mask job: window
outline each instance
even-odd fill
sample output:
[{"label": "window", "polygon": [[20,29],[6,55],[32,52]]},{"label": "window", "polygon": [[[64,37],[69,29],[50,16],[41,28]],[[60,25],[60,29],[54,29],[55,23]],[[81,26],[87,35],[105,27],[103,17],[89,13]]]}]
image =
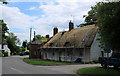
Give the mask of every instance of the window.
[{"label": "window", "polygon": [[54,51],[52,55],[54,56],[55,55]]},{"label": "window", "polygon": [[70,42],[67,42],[63,45],[66,47],[67,47],[71,46]]},{"label": "window", "polygon": [[104,53],[105,52],[101,51],[101,57],[104,57]]},{"label": "window", "polygon": [[45,53],[45,58],[47,58],[47,53]]},{"label": "window", "polygon": [[34,51],[34,55],[37,55],[37,51]]},{"label": "window", "polygon": [[72,56],[73,54],[74,53],[70,50],[68,51],[67,52],[67,56]]},{"label": "window", "polygon": [[79,56],[82,56],[82,51],[80,51]]},{"label": "window", "polygon": [[51,42],[49,46],[54,46],[53,42],[52,44]]}]

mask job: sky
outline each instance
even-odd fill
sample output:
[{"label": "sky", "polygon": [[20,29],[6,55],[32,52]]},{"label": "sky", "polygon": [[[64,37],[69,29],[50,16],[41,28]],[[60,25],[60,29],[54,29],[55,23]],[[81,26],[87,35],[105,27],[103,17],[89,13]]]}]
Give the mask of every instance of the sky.
[{"label": "sky", "polygon": [[[32,31],[34,31],[36,31],[36,35],[38,34],[44,36],[48,34],[51,36],[53,36],[53,29],[54,27],[58,27],[58,30],[61,31],[65,30],[67,31],[69,27],[68,25],[70,20],[74,23],[74,27],[77,28],[76,26],[84,22],[84,20],[83,15],[87,15],[87,13],[90,9],[90,7],[95,5],[97,1],[98,2],[103,0],[26,0],[28,1],[22,0],[15,0],[17,1],[12,0],[12,1],[7,4],[8,5],[2,5],[4,4],[0,3],[0,19],[3,19],[5,23],[6,23],[9,29],[9,32],[13,32],[21,41],[28,40],[28,42],[30,37],[29,34],[30,28],[32,28]],[[32,39],[33,37],[33,32],[32,32]]]}]

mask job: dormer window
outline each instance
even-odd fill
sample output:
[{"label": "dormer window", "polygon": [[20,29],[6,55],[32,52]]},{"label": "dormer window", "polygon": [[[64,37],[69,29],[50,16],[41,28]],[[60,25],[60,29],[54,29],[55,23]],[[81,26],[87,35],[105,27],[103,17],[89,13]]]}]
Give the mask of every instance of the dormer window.
[{"label": "dormer window", "polygon": [[71,46],[70,42],[67,42],[63,45],[66,47],[67,47]]},{"label": "dormer window", "polygon": [[51,42],[49,46],[54,46],[53,42],[52,44]]}]

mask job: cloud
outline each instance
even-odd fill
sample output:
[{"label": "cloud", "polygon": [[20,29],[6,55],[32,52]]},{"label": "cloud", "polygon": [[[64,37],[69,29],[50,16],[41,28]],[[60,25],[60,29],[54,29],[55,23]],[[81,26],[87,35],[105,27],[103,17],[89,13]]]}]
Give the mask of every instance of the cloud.
[{"label": "cloud", "polygon": [[[30,37],[26,36],[30,33],[26,32],[28,33],[25,32],[30,28],[31,25],[32,27],[31,23],[32,24],[31,20],[33,20],[37,17],[33,16],[32,17],[21,12],[19,8],[15,7],[9,7],[4,5],[0,5],[0,9],[1,7],[0,12],[2,10],[1,14],[2,12],[2,17],[0,19],[3,19],[4,21],[7,25],[10,30],[10,31],[10,32],[14,32],[15,34],[16,35],[17,35],[19,39],[21,39],[22,42],[25,38],[27,39]],[[19,30],[20,29],[22,29],[20,33],[18,35],[15,30]],[[25,33],[27,34],[25,36],[24,32]],[[13,30],[10,29],[15,29]]]},{"label": "cloud", "polygon": [[[21,12],[21,10],[19,8],[15,7],[11,7],[0,5],[3,9],[2,14],[3,12],[3,18],[8,25],[8,26],[10,29],[13,28],[19,28],[25,31],[23,32],[18,32],[20,33],[13,31],[15,34],[16,35],[17,35],[20,40],[21,38],[21,41],[26,40],[26,39],[29,40],[29,28],[31,27],[35,28],[32,30],[37,32],[35,33],[38,34],[45,36],[46,34],[50,34],[50,36],[52,36],[53,28],[57,26],[59,29],[59,31],[68,30],[68,24],[71,19],[75,24],[75,26],[83,22],[84,22],[83,15],[86,15],[88,11],[92,5],[95,5],[96,1],[101,1],[99,0],[53,0],[55,1],[48,0],[42,1],[44,0],[40,1],[40,4],[39,8],[35,7],[28,8],[30,9],[28,10],[34,11],[34,9],[41,9],[43,13],[41,17],[36,16],[32,16],[25,14],[23,13],[25,12]],[[40,10],[39,12],[41,12]]]},{"label": "cloud", "polygon": [[36,8],[37,7],[32,7],[27,10],[35,10]]},{"label": "cloud", "polygon": [[37,17],[32,17],[23,13],[21,13],[20,9],[19,9],[16,7],[9,7],[1,5],[0,6],[2,9],[2,16],[4,20],[7,24],[9,28],[19,28],[23,29],[30,28],[28,27],[32,24],[31,23],[30,21],[35,19]]}]

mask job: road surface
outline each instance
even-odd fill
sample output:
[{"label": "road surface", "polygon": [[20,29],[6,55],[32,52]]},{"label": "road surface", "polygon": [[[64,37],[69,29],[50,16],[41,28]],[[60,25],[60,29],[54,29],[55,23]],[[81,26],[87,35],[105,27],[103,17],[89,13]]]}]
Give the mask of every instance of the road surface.
[{"label": "road surface", "polygon": [[2,60],[2,73],[5,74],[76,74],[76,70],[80,68],[88,67],[97,66],[101,66],[98,64],[85,64],[73,65],[69,65],[55,66],[41,66],[28,64],[22,61],[23,58],[27,56],[11,56],[9,57],[3,57]]}]

